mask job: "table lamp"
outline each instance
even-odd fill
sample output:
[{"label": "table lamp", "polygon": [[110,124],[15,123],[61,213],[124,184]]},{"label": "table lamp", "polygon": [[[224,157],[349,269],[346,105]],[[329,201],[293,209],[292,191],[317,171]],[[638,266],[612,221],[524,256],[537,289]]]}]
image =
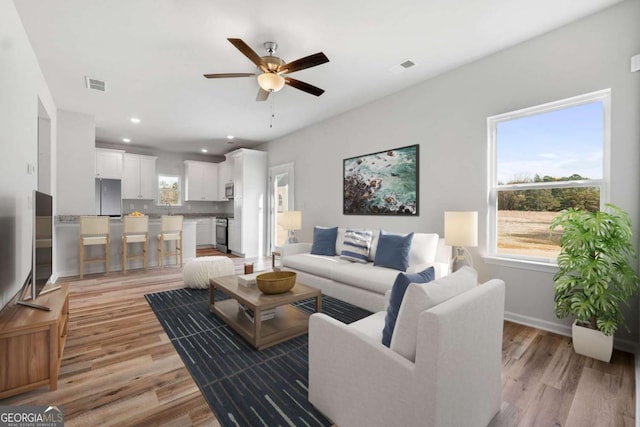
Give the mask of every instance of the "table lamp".
[{"label": "table lamp", "polygon": [[299,230],[302,228],[301,223],[302,222],[301,215],[301,211],[286,211],[278,214],[278,223],[283,229],[288,231],[287,243],[296,243],[298,242],[297,238],[295,234],[295,230]]},{"label": "table lamp", "polygon": [[464,266],[468,265],[473,267],[473,261],[471,255],[466,247],[477,247],[477,211],[468,211],[466,212],[445,212],[445,244],[449,245],[455,248],[455,254],[452,261],[452,271],[456,271]]}]

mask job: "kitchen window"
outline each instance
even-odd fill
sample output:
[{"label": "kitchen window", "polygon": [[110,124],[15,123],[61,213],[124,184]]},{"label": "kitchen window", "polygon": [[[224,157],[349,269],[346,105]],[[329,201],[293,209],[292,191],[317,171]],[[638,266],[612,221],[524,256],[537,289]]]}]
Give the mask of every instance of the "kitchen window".
[{"label": "kitchen window", "polygon": [[489,263],[492,259],[508,259],[553,265],[559,253],[559,230],[550,237],[549,224],[559,211],[572,207],[598,211],[608,200],[610,121],[610,90],[604,90],[488,118],[489,166],[489,204],[488,253]]},{"label": "kitchen window", "polygon": [[171,205],[172,206],[181,204],[180,189],[180,181],[179,176],[163,175],[158,175],[158,205],[163,206]]}]

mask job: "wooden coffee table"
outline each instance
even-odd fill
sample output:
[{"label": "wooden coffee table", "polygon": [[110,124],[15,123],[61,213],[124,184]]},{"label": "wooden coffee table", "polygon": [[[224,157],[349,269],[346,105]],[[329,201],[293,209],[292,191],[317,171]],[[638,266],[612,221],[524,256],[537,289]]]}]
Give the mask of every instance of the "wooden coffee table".
[{"label": "wooden coffee table", "polygon": [[[246,287],[238,284],[237,275],[214,278],[210,279],[209,293],[210,303],[210,311],[218,316],[255,348],[260,350],[306,333],[308,329],[308,321],[309,315],[288,304],[315,297],[315,312],[321,312],[321,290],[299,283],[288,292],[272,295],[264,294],[255,287]],[[215,301],[215,288],[232,298],[226,300]],[[275,309],[275,317],[267,320],[262,320],[262,311]],[[254,312],[254,321],[249,320],[240,304]]]}]

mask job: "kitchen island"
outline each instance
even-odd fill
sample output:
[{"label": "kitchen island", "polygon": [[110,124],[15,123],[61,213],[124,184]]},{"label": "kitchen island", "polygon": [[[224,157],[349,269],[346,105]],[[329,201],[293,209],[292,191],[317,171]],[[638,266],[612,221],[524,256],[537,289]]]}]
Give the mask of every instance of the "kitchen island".
[{"label": "kitchen island", "polygon": [[[61,218],[55,222],[55,264],[54,279],[79,275],[79,243],[80,229],[78,216]],[[123,228],[122,218],[113,218],[110,222],[110,271],[121,271],[121,240]],[[185,216],[183,224],[183,264],[196,257],[196,230],[197,218]],[[158,266],[157,249],[158,241],[157,237],[160,231],[160,217],[152,215],[149,220],[149,239],[148,258],[150,267]],[[90,263],[85,265],[85,275],[104,272],[104,263]],[[86,247],[85,252],[87,257],[93,257],[104,253],[104,246],[97,247]],[[127,271],[143,268],[142,259],[129,261]],[[129,251],[137,252],[141,250],[141,245],[130,244]],[[165,265],[171,265],[175,263],[174,259],[166,258]]]}]

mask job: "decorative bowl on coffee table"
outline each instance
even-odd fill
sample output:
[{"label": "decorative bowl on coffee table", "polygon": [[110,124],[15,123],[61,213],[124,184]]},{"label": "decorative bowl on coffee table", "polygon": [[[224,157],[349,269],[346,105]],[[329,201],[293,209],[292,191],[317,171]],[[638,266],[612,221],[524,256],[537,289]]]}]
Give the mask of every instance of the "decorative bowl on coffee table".
[{"label": "decorative bowl on coffee table", "polygon": [[293,288],[296,282],[296,278],[297,274],[295,272],[287,271],[275,271],[256,275],[256,283],[258,288],[262,293],[269,294],[278,294],[286,292]]}]

